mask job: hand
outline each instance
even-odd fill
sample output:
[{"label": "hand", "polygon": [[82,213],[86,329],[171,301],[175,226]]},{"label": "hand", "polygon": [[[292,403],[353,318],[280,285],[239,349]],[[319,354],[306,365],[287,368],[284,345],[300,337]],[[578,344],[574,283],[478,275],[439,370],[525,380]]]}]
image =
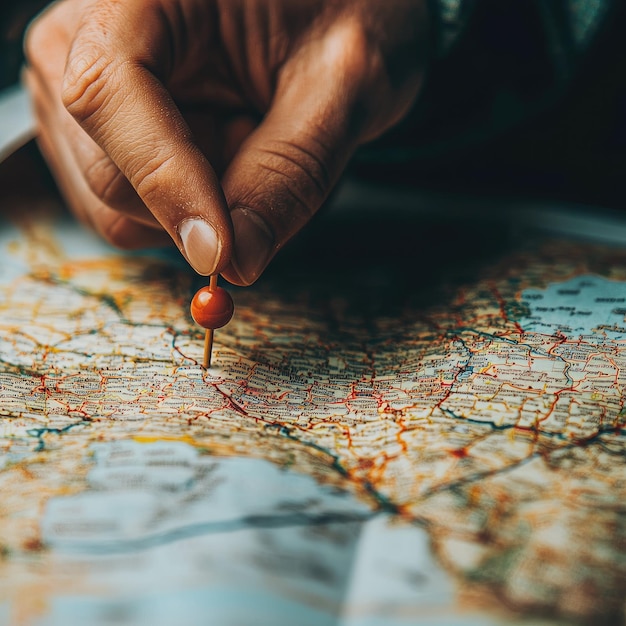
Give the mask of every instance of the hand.
[{"label": "hand", "polygon": [[416,98],[423,78],[428,42],[426,0],[64,0],[54,4],[29,27],[25,43],[28,65],[24,77],[32,93],[39,124],[39,144],[73,212],[117,246],[131,248],[161,245],[172,239],[192,266],[203,276],[219,272],[236,285],[255,281],[280,247],[310,219],[326,198],[357,146],[382,134],[407,113]]}]

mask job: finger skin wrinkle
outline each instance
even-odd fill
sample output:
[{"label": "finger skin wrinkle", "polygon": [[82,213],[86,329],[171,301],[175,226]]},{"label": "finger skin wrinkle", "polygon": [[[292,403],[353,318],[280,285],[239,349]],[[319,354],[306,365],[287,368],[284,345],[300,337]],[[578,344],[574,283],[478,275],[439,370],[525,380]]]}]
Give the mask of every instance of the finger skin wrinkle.
[{"label": "finger skin wrinkle", "polygon": [[130,179],[132,185],[148,207],[152,207],[162,204],[163,200],[164,187],[168,189],[172,187],[172,182],[177,178],[183,178],[185,174],[180,170],[180,155],[170,153],[167,155],[156,155],[151,159],[141,165]]},{"label": "finger skin wrinkle", "polygon": [[106,104],[108,91],[105,84],[110,80],[115,71],[114,63],[96,49],[91,49],[83,54],[73,51],[68,62],[63,81],[61,95],[63,104],[68,111],[79,123],[84,124]]},{"label": "finger skin wrinkle", "polygon": [[[305,155],[309,157],[309,159],[315,163],[319,176],[320,189],[321,193],[326,193],[326,191],[331,184],[331,177],[328,168],[324,159],[319,157],[313,151],[308,149],[301,145],[296,144],[285,140],[285,144],[293,149],[301,152]],[[316,142],[323,148],[325,154],[328,154],[329,151],[324,147],[320,141]]]},{"label": "finger skin wrinkle", "polygon": [[[295,204],[293,206],[300,207],[301,213],[305,216],[302,219],[307,221],[311,219],[315,213],[315,208],[309,205],[300,197],[295,193],[289,185],[285,186],[285,190],[293,199]],[[300,216],[296,220],[297,227],[301,226]],[[296,215],[291,216],[296,218]]]},{"label": "finger skin wrinkle", "polygon": [[[315,202],[307,199],[307,196],[301,192],[300,187],[293,177],[281,169],[265,164],[261,164],[261,169],[271,173],[272,175],[280,177],[283,180],[279,190],[289,195],[295,203],[289,203],[291,209],[288,213],[293,214],[293,208],[299,208],[304,213],[304,217],[307,221],[312,217],[315,212]],[[268,199],[265,197],[261,199],[266,203]],[[252,205],[256,204],[253,201]]]},{"label": "finger skin wrinkle", "polygon": [[108,156],[103,156],[88,167],[84,172],[85,179],[92,192],[105,204],[110,205],[114,203],[116,193],[121,183],[125,180],[122,173],[110,160]]},{"label": "finger skin wrinkle", "polygon": [[324,195],[325,191],[328,187],[329,183],[329,179],[328,172],[322,161],[312,153],[292,143],[287,143],[289,147],[302,153],[313,166],[309,168],[309,164],[305,165],[300,162],[297,158],[291,156],[285,152],[281,152],[270,148],[264,148],[263,152],[267,154],[275,156],[292,164],[296,168],[304,173],[317,189],[320,195]]},{"label": "finger skin wrinkle", "polygon": [[320,159],[311,152],[292,142],[283,141],[275,147],[264,147],[259,151],[263,154],[276,157],[266,162],[267,168],[283,176],[300,187],[306,187],[307,180],[320,198],[324,196],[329,185],[329,177],[328,170]]}]

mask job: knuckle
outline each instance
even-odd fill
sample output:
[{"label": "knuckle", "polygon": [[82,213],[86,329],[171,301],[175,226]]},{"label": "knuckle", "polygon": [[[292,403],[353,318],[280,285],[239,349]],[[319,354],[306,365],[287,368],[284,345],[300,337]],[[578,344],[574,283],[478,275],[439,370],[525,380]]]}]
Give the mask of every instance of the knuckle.
[{"label": "knuckle", "polygon": [[332,68],[336,75],[342,77],[348,90],[352,90],[370,74],[376,58],[376,49],[364,23],[355,15],[353,16],[345,16],[334,23],[322,41],[319,59],[319,63],[325,68]]},{"label": "knuckle", "polygon": [[23,38],[23,50],[25,58],[28,64],[37,67],[44,66],[48,64],[51,49],[57,48],[61,39],[59,29],[60,24],[57,15],[57,7],[53,6],[46,9],[29,23],[25,31]]},{"label": "knuckle", "polygon": [[[70,33],[75,20],[75,12],[67,2],[57,2],[47,3],[41,2],[40,11],[27,25],[22,39],[24,56],[28,64],[37,67],[46,67],[59,62],[59,53],[66,53],[68,48],[71,37]],[[65,55],[61,63],[65,63]]]},{"label": "knuckle", "polygon": [[336,35],[339,41],[337,42],[331,42],[331,48],[333,52],[328,53],[337,55],[335,61],[340,68],[344,64],[346,73],[357,75],[361,75],[368,67],[372,58],[372,46],[364,26],[359,19],[343,20],[338,26],[338,31]]},{"label": "knuckle", "polygon": [[46,29],[41,27],[41,19],[37,19],[29,25],[24,35],[24,40],[23,47],[25,58],[28,64],[35,67],[39,66],[44,57],[43,51],[46,49],[47,42]]},{"label": "knuckle", "polygon": [[70,114],[80,122],[84,122],[96,112],[102,108],[107,99],[107,83],[114,71],[113,62],[96,47],[91,47],[87,50],[74,50],[70,55],[66,67],[62,85],[61,97],[63,104]]}]

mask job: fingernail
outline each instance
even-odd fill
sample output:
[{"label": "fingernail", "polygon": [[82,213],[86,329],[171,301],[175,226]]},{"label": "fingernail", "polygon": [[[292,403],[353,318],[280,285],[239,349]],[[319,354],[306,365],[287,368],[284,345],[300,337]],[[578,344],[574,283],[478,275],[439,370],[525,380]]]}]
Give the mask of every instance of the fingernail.
[{"label": "fingernail", "polygon": [[256,212],[243,208],[236,208],[230,213],[233,225],[235,238],[235,253],[233,264],[241,279],[247,284],[251,284],[258,278],[269,262],[274,244],[274,238],[271,230],[263,218]]},{"label": "fingernail", "polygon": [[220,249],[220,243],[218,239],[217,234],[210,224],[201,218],[188,218],[178,224],[178,231],[181,241],[184,253],[191,266],[201,275],[209,275],[215,272],[218,261]]}]

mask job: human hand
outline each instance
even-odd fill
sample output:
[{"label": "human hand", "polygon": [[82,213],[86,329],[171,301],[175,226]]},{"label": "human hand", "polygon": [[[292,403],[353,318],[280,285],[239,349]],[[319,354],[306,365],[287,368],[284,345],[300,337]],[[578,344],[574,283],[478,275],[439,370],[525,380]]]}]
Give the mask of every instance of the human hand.
[{"label": "human hand", "polygon": [[71,209],[113,244],[126,249],[162,245],[172,239],[195,270],[204,275],[220,272],[234,284],[252,284],[284,243],[307,223],[324,201],[356,148],[381,134],[408,113],[422,84],[428,41],[427,0],[64,0],[51,6],[30,25],[25,42],[28,65],[24,72],[39,122],[39,144]]}]

